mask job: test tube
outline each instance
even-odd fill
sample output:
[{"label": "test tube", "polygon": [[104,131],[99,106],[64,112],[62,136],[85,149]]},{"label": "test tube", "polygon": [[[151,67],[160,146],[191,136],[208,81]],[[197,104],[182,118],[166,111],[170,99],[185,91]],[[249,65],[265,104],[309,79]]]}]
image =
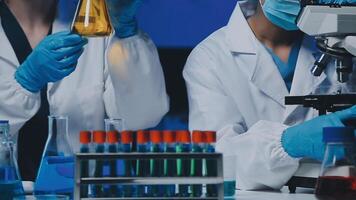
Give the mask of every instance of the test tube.
[{"label": "test tube", "polygon": [[[150,132],[151,152],[154,153],[159,153],[163,152],[162,144],[163,140],[162,139],[162,135],[160,131],[156,131],[154,130]],[[163,160],[159,159],[151,159],[150,162],[150,176],[155,177],[163,177],[164,175],[163,162],[164,164]],[[160,197],[164,196],[164,186],[160,185],[152,185],[148,187],[149,191],[149,196],[154,197]]]},{"label": "test tube", "polygon": [[[204,137],[203,132],[199,131],[193,131],[192,140],[192,152],[195,153],[199,153],[203,152],[204,146]],[[192,159],[191,163],[190,176],[197,177],[201,177],[203,176],[202,171],[203,168],[202,163],[202,159]],[[195,197],[201,197],[202,195],[202,185],[200,184],[193,184],[195,185],[191,185],[192,196]]]},{"label": "test tube", "polygon": [[[132,152],[133,134],[133,132],[131,131],[122,131],[121,134],[121,151],[124,153],[128,153]],[[132,161],[130,160],[123,160],[123,176],[126,177],[132,177],[133,175],[133,168]],[[132,197],[134,193],[133,188],[134,190],[134,187],[129,185],[124,185],[122,188],[122,196],[125,197]]]},{"label": "test tube", "polygon": [[[216,136],[216,132],[212,131],[206,131],[204,132],[205,136],[205,152],[210,153],[215,153]],[[206,169],[206,176],[211,177],[216,177],[217,175],[217,163],[215,160],[211,160],[207,159],[205,163]],[[206,196],[209,197],[217,197],[218,195],[218,190],[217,185],[211,184],[209,184],[205,187],[207,188],[206,192]]]},{"label": "test tube", "polygon": [[[90,151],[91,136],[92,136],[90,131],[81,131],[80,134],[80,141],[81,145],[80,150],[81,153],[89,153]],[[81,168],[81,177],[89,177],[89,161],[82,161]],[[89,185],[85,185],[81,186],[81,197],[88,197],[89,193]]]},{"label": "test tube", "polygon": [[[104,153],[105,151],[106,132],[104,131],[99,130],[93,132],[93,138],[95,145],[95,152],[98,153]],[[94,177],[103,177],[104,175],[104,161],[100,160],[96,160],[95,162],[95,166]],[[93,185],[93,193],[94,197],[104,197],[103,185]]]},{"label": "test tube", "polygon": [[[179,131],[175,132],[177,133],[178,144],[176,147],[176,152],[179,153],[187,153],[191,151],[191,139],[189,131]],[[186,177],[190,176],[190,160],[188,159],[178,159],[177,162],[177,175],[181,177]],[[189,185],[183,184],[178,186],[178,190],[180,198],[181,197],[188,197],[189,195]]]},{"label": "test tube", "polygon": [[[137,132],[137,151],[140,153],[144,153],[149,151],[148,145],[149,137],[149,132],[141,130]],[[145,177],[149,176],[150,172],[150,161],[145,159],[138,159],[136,162],[136,176],[139,177]],[[145,185],[138,185],[136,191],[136,197],[146,197],[147,195],[147,186]]]},{"label": "test tube", "polygon": [[[107,132],[107,144],[108,142],[107,151],[109,153],[116,153],[118,152],[119,132],[115,130],[113,130]],[[117,161],[115,160],[111,160],[107,162],[107,168],[108,174],[105,174],[109,177],[116,177],[117,175]],[[119,195],[118,191],[118,187],[115,185],[106,185],[108,186],[104,186],[104,190],[107,195],[105,196],[116,197]]]},{"label": "test tube", "polygon": [[[176,137],[175,132],[166,130],[168,131],[163,131],[164,151],[164,152],[169,153],[175,153],[176,151]],[[177,176],[176,165],[176,159],[165,159],[164,162],[164,176],[168,177],[172,177]],[[169,185],[165,186],[165,196],[168,197],[174,197],[176,193],[175,188],[176,190],[176,186],[174,185]]]}]

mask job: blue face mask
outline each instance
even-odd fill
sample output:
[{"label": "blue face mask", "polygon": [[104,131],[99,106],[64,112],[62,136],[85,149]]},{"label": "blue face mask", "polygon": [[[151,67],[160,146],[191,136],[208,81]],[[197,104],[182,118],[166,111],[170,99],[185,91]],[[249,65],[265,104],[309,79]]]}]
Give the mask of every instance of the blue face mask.
[{"label": "blue face mask", "polygon": [[274,24],[283,29],[290,31],[298,30],[299,29],[296,24],[296,20],[298,16],[301,9],[300,1],[298,0],[265,0],[264,4],[261,3],[265,16]]}]

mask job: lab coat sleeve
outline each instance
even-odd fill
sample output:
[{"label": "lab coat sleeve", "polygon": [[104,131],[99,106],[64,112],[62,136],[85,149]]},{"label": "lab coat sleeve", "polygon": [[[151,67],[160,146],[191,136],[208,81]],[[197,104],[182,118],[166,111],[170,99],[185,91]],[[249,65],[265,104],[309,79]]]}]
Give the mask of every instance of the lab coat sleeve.
[{"label": "lab coat sleeve", "polygon": [[216,75],[215,69],[219,68],[214,60],[214,53],[202,45],[200,45],[193,51],[188,60],[183,73],[187,84],[190,109],[190,117],[189,126],[191,130],[214,130],[218,131],[217,138],[217,150],[226,156],[231,155],[235,156],[236,162],[235,168],[237,184],[238,189],[249,190],[266,189],[270,188],[279,189],[291,178],[298,168],[299,160],[291,158],[283,149],[281,143],[281,135],[287,127],[283,124],[267,121],[260,121],[251,127],[247,129],[244,119],[234,101],[225,93],[221,83]]},{"label": "lab coat sleeve", "polygon": [[17,134],[16,134],[23,125],[36,114],[40,106],[40,93],[32,93],[28,91],[21,86],[17,82],[14,78],[14,76],[10,76],[0,75],[0,119],[9,120],[10,124],[10,132],[12,136],[16,137],[15,140],[17,140]]},{"label": "lab coat sleeve", "polygon": [[126,129],[133,130],[144,129],[156,126],[169,109],[169,99],[166,90],[163,72],[156,47],[147,35],[141,32],[138,35],[124,39],[113,38],[110,43],[107,54],[106,80],[104,96],[105,107],[107,115],[111,118],[117,118],[124,119]]}]

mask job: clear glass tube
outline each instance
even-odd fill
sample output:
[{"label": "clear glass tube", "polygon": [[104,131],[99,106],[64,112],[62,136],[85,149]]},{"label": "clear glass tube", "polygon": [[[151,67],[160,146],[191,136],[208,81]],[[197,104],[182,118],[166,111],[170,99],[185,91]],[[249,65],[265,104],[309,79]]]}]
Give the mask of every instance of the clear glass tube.
[{"label": "clear glass tube", "polygon": [[106,119],[104,120],[105,124],[105,131],[116,131],[121,132],[125,130],[125,126],[124,121],[123,119]]}]

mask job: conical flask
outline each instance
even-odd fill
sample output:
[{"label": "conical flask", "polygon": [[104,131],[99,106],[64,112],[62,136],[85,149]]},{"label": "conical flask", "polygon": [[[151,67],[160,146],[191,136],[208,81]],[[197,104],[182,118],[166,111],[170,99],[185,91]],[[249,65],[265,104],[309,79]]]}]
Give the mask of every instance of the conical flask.
[{"label": "conical flask", "polygon": [[[15,197],[24,194],[24,192],[21,180],[18,169],[17,162],[14,151],[14,143],[5,137],[0,137],[0,196],[2,200],[11,200]],[[4,122],[5,121],[0,121],[0,131],[4,133],[9,132],[8,123]]]},{"label": "conical flask", "polygon": [[73,196],[74,182],[74,155],[71,147],[68,141],[68,118],[60,116],[49,116],[49,133],[45,148],[43,154],[40,168],[39,169],[35,184],[34,191],[36,195],[50,194],[65,195],[72,197]]},{"label": "conical flask", "polygon": [[76,33],[83,36],[90,37],[100,37],[109,36],[112,34],[113,30],[108,13],[106,2],[105,0],[80,0],[72,26],[72,32]]}]

